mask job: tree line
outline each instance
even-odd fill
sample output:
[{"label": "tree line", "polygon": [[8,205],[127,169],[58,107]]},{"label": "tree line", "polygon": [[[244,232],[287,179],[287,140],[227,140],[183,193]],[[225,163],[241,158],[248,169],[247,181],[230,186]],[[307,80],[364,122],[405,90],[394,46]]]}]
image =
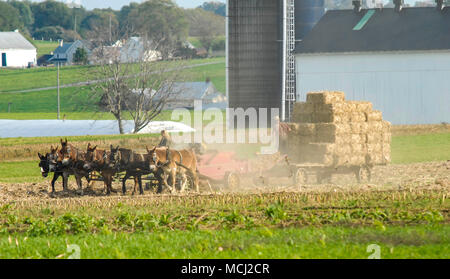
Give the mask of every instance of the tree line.
[{"label": "tree line", "polygon": [[[205,3],[196,9],[184,9],[175,4],[174,0],[148,0],[141,3],[130,3],[119,10],[105,9],[87,10],[83,7],[70,7],[64,3],[51,0],[40,2],[9,0],[5,2],[0,1],[0,31],[12,31],[18,29],[23,33],[37,40],[59,40],[72,41],[83,39],[113,43],[119,39],[139,35],[144,35],[159,42],[170,44],[185,41],[188,36],[197,36],[206,48],[213,47],[213,42],[219,37],[224,35],[225,31],[224,4],[212,2]],[[214,47],[224,48],[224,43]]]}]

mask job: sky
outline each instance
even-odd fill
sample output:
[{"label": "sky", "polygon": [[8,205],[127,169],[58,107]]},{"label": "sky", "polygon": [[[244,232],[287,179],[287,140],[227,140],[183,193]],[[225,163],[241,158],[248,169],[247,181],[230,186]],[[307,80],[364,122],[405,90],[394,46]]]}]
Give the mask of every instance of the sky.
[{"label": "sky", "polygon": [[[141,0],[83,0],[74,0],[74,1],[82,4],[86,8],[90,10],[96,8],[106,8],[110,7],[116,10],[122,9],[121,7],[130,3],[131,2],[141,2]],[[212,0],[175,0],[179,5],[185,8],[193,8],[197,7],[203,3]],[[405,0],[405,4],[406,3],[413,5],[417,0]],[[40,2],[44,0],[31,0],[35,2]],[[227,0],[213,0],[215,1],[224,2]],[[65,2],[73,0],[59,0]],[[384,0],[385,4],[389,0]]]}]

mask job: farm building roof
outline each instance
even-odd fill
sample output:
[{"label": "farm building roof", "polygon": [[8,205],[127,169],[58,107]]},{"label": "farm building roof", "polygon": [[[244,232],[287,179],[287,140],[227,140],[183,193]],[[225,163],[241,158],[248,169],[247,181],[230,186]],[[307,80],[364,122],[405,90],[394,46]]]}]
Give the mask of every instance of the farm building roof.
[{"label": "farm building roof", "polygon": [[178,93],[176,97],[183,99],[196,99],[198,100],[210,97],[215,93],[217,93],[217,90],[211,82],[177,82],[172,85],[172,91]]},{"label": "farm building roof", "polygon": [[332,10],[327,12],[313,29],[296,47],[295,53],[299,54],[318,53],[355,52],[392,51],[448,50],[450,49],[450,7],[446,7],[441,11],[433,7],[417,7],[411,8],[405,7],[399,13],[390,8],[363,10],[357,13],[352,10]]},{"label": "farm building roof", "polygon": [[62,54],[67,52],[73,44],[74,43],[63,43],[63,45],[62,46],[58,46],[54,51],[54,54]]},{"label": "farm building roof", "polygon": [[23,35],[18,32],[0,32],[0,49],[17,49],[34,50],[36,49]]}]

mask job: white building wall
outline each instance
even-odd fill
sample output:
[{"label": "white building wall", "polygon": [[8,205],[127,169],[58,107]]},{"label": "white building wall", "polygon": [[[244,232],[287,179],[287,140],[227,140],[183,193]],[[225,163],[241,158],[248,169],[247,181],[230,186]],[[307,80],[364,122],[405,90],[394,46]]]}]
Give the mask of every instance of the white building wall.
[{"label": "white building wall", "polygon": [[6,53],[6,57],[7,67],[28,67],[29,62],[32,62],[35,66],[37,61],[36,62],[37,51],[35,50],[21,50],[19,49],[15,50],[9,49],[3,50],[5,49],[0,49],[0,69],[2,66],[2,53]]},{"label": "white building wall", "polygon": [[312,91],[329,90],[344,91],[348,100],[363,100],[372,102],[375,109],[382,111],[385,119],[395,124],[433,124],[445,122],[450,123],[450,51],[438,51],[434,52],[402,52],[335,54],[305,55],[297,55],[296,61],[297,69],[297,100],[305,101],[307,93]]}]

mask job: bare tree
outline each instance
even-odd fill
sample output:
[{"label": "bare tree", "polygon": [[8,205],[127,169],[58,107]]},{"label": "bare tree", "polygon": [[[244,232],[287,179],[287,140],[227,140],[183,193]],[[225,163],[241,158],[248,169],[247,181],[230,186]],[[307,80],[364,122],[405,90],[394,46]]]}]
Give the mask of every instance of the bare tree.
[{"label": "bare tree", "polygon": [[115,49],[108,51],[99,51],[97,55],[105,55],[105,57],[97,57],[96,61],[100,65],[92,67],[91,78],[94,77],[98,81],[91,87],[93,95],[101,98],[100,104],[103,108],[113,114],[118,123],[120,133],[124,134],[123,120],[131,118],[134,123],[134,128],[133,133],[137,133],[146,126],[162,112],[169,98],[179,93],[174,91],[174,83],[183,79],[182,74],[183,66],[181,61],[161,61],[159,50],[161,46],[142,37],[134,37],[129,39],[134,41],[130,44],[126,44],[118,51]]}]

